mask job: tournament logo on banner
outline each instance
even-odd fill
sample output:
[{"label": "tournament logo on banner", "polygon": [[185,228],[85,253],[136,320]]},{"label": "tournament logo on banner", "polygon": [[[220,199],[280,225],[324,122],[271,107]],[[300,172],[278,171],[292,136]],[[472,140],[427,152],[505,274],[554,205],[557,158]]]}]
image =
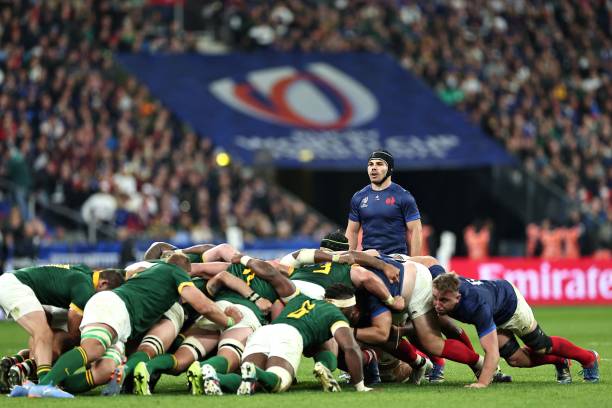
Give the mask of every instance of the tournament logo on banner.
[{"label": "tournament logo on banner", "polygon": [[188,55],[171,56],[119,55],[118,60],[149,87],[153,94],[183,120],[189,123],[203,136],[210,137],[218,145],[249,163],[259,160],[274,161],[275,166],[350,169],[363,169],[368,156],[373,149],[385,148],[394,154],[396,168],[434,168],[467,167],[506,164],[514,162],[503,148],[473,125],[467,122],[464,116],[441,102],[432,90],[399,66],[393,58],[379,54],[291,54],[267,52],[216,56]]}]

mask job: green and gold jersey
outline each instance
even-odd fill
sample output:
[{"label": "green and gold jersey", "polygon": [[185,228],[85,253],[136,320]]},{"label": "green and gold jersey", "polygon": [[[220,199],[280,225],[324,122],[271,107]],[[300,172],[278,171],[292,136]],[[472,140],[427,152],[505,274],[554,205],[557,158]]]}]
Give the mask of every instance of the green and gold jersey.
[{"label": "green and gold jersey", "polygon": [[284,323],[296,328],[302,336],[304,349],[313,346],[319,345],[330,339],[338,328],[343,327],[349,327],[348,319],[344,315],[337,307],[325,301],[312,299],[303,295],[299,295],[287,303],[280,315],[272,321],[272,324],[279,324]]},{"label": "green and gold jersey", "polygon": [[354,286],[351,280],[350,273],[351,266],[347,264],[343,264],[332,262],[306,265],[294,269],[291,273],[289,278],[292,280],[297,280],[309,282],[320,286],[326,289],[330,286],[336,283],[339,283],[352,288]]},{"label": "green and gold jersey", "polygon": [[[226,271],[242,280],[257,294],[273,303],[278,299],[278,296],[271,284],[255,275],[250,269],[240,264],[232,264]],[[244,305],[252,310],[262,324],[266,323],[266,319],[264,315],[254,302],[250,301],[239,294],[226,288],[222,288],[214,297],[215,300],[225,300],[232,303]]]},{"label": "green and gold jersey", "polygon": [[94,281],[97,286],[98,272],[94,273],[89,267],[83,264],[70,265],[64,264],[55,264],[24,268],[16,271],[14,275],[18,280],[32,289],[40,303],[44,305],[49,305],[61,308],[70,308],[82,314],[84,307],[87,302],[95,293]]},{"label": "green and gold jersey", "polygon": [[189,259],[190,263],[202,263],[204,262],[203,258],[203,254],[187,253],[182,253]]},{"label": "green and gold jersey", "polygon": [[183,269],[175,265],[164,263],[157,263],[149,268],[136,274],[119,287],[113,290],[124,302],[129,313],[132,330],[131,338],[141,333],[145,333],[173,304],[179,300],[182,289],[186,286],[195,286],[190,277]]}]

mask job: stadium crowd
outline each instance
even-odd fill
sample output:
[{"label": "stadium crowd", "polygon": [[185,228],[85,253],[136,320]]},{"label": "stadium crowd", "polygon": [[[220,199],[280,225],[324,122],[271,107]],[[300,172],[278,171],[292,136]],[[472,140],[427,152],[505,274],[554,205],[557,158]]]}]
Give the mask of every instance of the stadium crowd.
[{"label": "stadium crowd", "polygon": [[[215,148],[208,138],[199,136],[179,122],[131,76],[118,82],[111,52],[119,51],[166,52],[185,52],[193,49],[193,37],[164,22],[162,13],[116,1],[40,2],[17,1],[2,5],[0,16],[0,96],[2,176],[15,182],[11,192],[25,219],[29,220],[28,197],[32,194],[49,203],[63,205],[80,212],[85,221],[126,228],[129,232],[184,241],[209,241],[222,238],[227,226],[238,225],[244,232],[246,240],[256,237],[286,238],[290,235],[318,238],[331,229],[330,225],[302,203],[289,197],[237,163],[217,165]],[[51,230],[60,239],[64,234],[61,227]],[[44,221],[53,221],[53,215],[47,215]]]},{"label": "stadium crowd", "polygon": [[[585,235],[594,236],[599,248],[612,246],[608,232],[612,221],[612,92],[610,73],[612,41],[608,1],[520,1],[516,2],[447,0],[431,1],[358,1],[338,0],[305,2],[280,0],[257,3],[237,1],[228,3],[209,16],[219,38],[235,47],[251,50],[269,48],[284,51],[302,51],[345,52],[349,51],[390,52],[398,58],[404,67],[429,83],[443,101],[468,114],[470,119],[496,138],[510,151],[522,159],[526,170],[561,190],[571,199],[581,204],[584,214],[581,224],[586,228]],[[567,213],[567,219],[553,220],[560,225],[575,223],[573,214]]]}]

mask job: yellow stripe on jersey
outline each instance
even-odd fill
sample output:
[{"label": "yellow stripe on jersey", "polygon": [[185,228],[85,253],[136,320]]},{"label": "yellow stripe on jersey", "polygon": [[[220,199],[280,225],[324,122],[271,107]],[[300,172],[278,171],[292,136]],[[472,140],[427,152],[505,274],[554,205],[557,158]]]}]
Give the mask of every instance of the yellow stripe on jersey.
[{"label": "yellow stripe on jersey", "polygon": [[99,283],[100,277],[100,271],[95,271],[93,274],[92,278],[93,282],[93,288],[96,289]]},{"label": "yellow stripe on jersey", "polygon": [[180,295],[184,287],[189,286],[195,286],[193,282],[189,281],[190,282],[182,282],[178,287],[178,292]]},{"label": "yellow stripe on jersey", "polygon": [[345,327],[350,328],[349,324],[345,321],[336,321],[336,322],[332,324],[330,329],[332,336],[335,334],[336,330],[337,330],[342,327]]},{"label": "yellow stripe on jersey", "polygon": [[70,309],[76,312],[80,315],[83,315],[83,310],[73,303],[72,302],[69,306],[69,310]]},{"label": "yellow stripe on jersey", "polygon": [[288,276],[290,277],[293,273],[295,270],[296,269],[292,266],[289,266],[288,269]]}]

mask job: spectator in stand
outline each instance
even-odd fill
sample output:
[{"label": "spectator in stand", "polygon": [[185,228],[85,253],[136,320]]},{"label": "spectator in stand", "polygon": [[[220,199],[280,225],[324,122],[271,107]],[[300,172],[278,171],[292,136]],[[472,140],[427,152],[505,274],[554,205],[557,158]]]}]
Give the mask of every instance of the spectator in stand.
[{"label": "spectator in stand", "polygon": [[489,246],[491,239],[491,232],[489,224],[484,222],[481,220],[477,220],[473,224],[466,227],[464,231],[464,240],[467,250],[468,258],[475,260],[479,260],[486,259],[489,255]]}]

